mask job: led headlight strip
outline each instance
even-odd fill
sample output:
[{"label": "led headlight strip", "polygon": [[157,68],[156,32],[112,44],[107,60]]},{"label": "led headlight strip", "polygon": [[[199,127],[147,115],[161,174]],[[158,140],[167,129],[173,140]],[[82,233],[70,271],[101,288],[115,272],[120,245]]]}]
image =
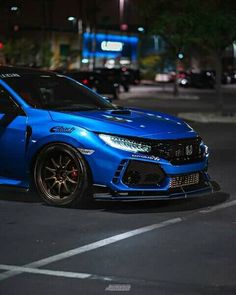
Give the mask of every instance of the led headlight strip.
[{"label": "led headlight strip", "polygon": [[112,147],[123,150],[133,152],[142,152],[147,153],[151,151],[151,146],[149,145],[140,143],[130,139],[124,138],[117,136],[110,135],[104,134],[99,134],[99,137],[107,144]]}]

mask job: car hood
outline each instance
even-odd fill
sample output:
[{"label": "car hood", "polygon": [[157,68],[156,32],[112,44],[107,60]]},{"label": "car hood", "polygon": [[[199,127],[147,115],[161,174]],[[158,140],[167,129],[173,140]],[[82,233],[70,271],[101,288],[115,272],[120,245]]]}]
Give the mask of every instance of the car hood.
[{"label": "car hood", "polygon": [[192,128],[180,119],[169,115],[157,112],[151,112],[135,109],[126,109],[122,110],[102,110],[77,112],[73,111],[67,112],[69,111],[63,112],[49,111],[52,120],[59,123],[63,123],[81,127],[93,132],[129,136],[133,136],[156,139],[172,139],[183,137],[193,137],[197,135]]}]

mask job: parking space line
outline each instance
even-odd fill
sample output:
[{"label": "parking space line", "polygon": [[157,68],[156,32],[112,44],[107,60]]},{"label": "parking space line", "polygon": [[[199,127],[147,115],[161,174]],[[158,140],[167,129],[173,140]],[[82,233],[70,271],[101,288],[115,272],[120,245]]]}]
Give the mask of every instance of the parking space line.
[{"label": "parking space line", "polygon": [[[50,275],[61,276],[69,277],[86,278],[90,278],[91,274],[82,273],[78,273],[58,271],[54,271],[42,269],[37,269],[39,268],[52,263],[80,254],[100,248],[121,241],[125,239],[158,229],[166,227],[170,225],[178,223],[186,219],[178,217],[171,219],[155,224],[143,227],[120,234],[79,247],[70,250],[38,260],[34,262],[27,264],[23,266],[12,266],[1,264],[0,269],[6,270],[6,272],[0,273],[0,281],[17,275],[25,272],[30,273],[46,274]],[[236,205],[236,200],[235,200],[221,204],[202,210],[195,212],[204,214],[213,212]]]},{"label": "parking space line", "polygon": [[[0,269],[2,270],[15,271],[19,271],[22,273],[40,274],[45,275],[55,276],[71,278],[86,279],[91,277],[92,276],[91,274],[83,273],[79,273],[63,271],[57,271],[45,269],[41,269],[25,267],[18,266],[14,265],[10,265],[0,264]],[[4,272],[2,275],[4,276]]]},{"label": "parking space line", "polygon": [[[169,226],[170,225],[175,224],[182,221],[182,218],[173,218],[175,219],[170,219],[159,223],[143,227],[123,233],[95,242],[67,251],[58,254],[27,264],[22,267],[27,268],[33,268],[33,269],[45,266],[46,265],[80,254],[93,250],[112,244],[128,238],[142,234],[157,229]],[[0,281],[14,276],[22,273],[22,270],[18,269],[13,269],[4,273],[0,273]]]},{"label": "parking space line", "polygon": [[231,207],[236,205],[236,200],[234,200],[232,201],[223,203],[209,208],[199,211],[201,213],[208,213],[213,212],[226,208]]}]

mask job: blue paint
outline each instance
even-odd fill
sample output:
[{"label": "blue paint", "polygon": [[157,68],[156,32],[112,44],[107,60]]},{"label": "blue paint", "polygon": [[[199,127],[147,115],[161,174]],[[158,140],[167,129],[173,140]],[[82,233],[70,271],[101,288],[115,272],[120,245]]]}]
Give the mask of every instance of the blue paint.
[{"label": "blue paint", "polygon": [[[84,111],[60,111],[35,108],[29,106],[23,98],[18,94],[7,84],[7,80],[0,80],[0,84],[7,90],[12,98],[21,106],[25,113],[12,118],[7,125],[1,124],[6,114],[0,111],[0,185],[9,185],[14,186],[29,187],[32,174],[31,166],[36,155],[44,146],[48,144],[61,142],[70,145],[76,149],[86,149],[95,151],[90,155],[83,155],[91,170],[92,174],[93,183],[106,186],[112,191],[124,192],[131,191],[144,191],[167,192],[170,187],[170,180],[172,175],[190,174],[196,172],[202,172],[207,177],[206,169],[208,164],[208,154],[205,155],[202,160],[194,163],[187,163],[179,165],[174,165],[169,161],[163,158],[156,159],[148,158],[146,153],[130,152],[113,147],[104,142],[98,135],[101,133],[106,134],[112,134],[113,136],[141,138],[151,140],[175,140],[192,138],[196,138],[198,135],[192,128],[180,119],[173,116],[157,112],[138,109],[129,109],[129,112],[113,113],[111,109]],[[152,163],[161,167],[165,174],[165,181],[158,186],[148,185],[134,188],[123,183],[122,178],[130,160]],[[125,160],[124,171],[120,175],[118,181],[114,182],[114,176],[119,165]],[[50,132],[60,125],[64,128],[57,130],[73,130],[70,132]],[[33,129],[28,140],[26,135],[27,125]],[[131,37],[134,43],[138,38]],[[86,91],[90,91],[88,88],[81,86]],[[103,100],[102,96],[98,96],[99,100]],[[104,39],[102,33],[99,38]],[[125,38],[129,38],[124,36],[119,36]],[[199,192],[202,191],[199,187]]]}]

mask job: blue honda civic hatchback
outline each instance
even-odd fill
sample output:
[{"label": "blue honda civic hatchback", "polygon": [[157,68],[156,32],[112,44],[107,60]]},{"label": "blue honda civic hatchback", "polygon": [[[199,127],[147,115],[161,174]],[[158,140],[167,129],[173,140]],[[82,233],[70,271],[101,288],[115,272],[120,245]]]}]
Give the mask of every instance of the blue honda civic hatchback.
[{"label": "blue honda civic hatchback", "polygon": [[213,192],[213,186],[207,171],[209,153],[207,147],[197,133],[187,124],[180,119],[169,115],[157,112],[137,109],[117,107],[103,97],[70,78],[54,73],[15,67],[0,67],[0,186],[28,189],[34,187],[43,200],[49,204],[59,206],[70,206],[88,204],[95,199],[100,200],[148,200],[186,198],[191,196],[207,194]]}]

